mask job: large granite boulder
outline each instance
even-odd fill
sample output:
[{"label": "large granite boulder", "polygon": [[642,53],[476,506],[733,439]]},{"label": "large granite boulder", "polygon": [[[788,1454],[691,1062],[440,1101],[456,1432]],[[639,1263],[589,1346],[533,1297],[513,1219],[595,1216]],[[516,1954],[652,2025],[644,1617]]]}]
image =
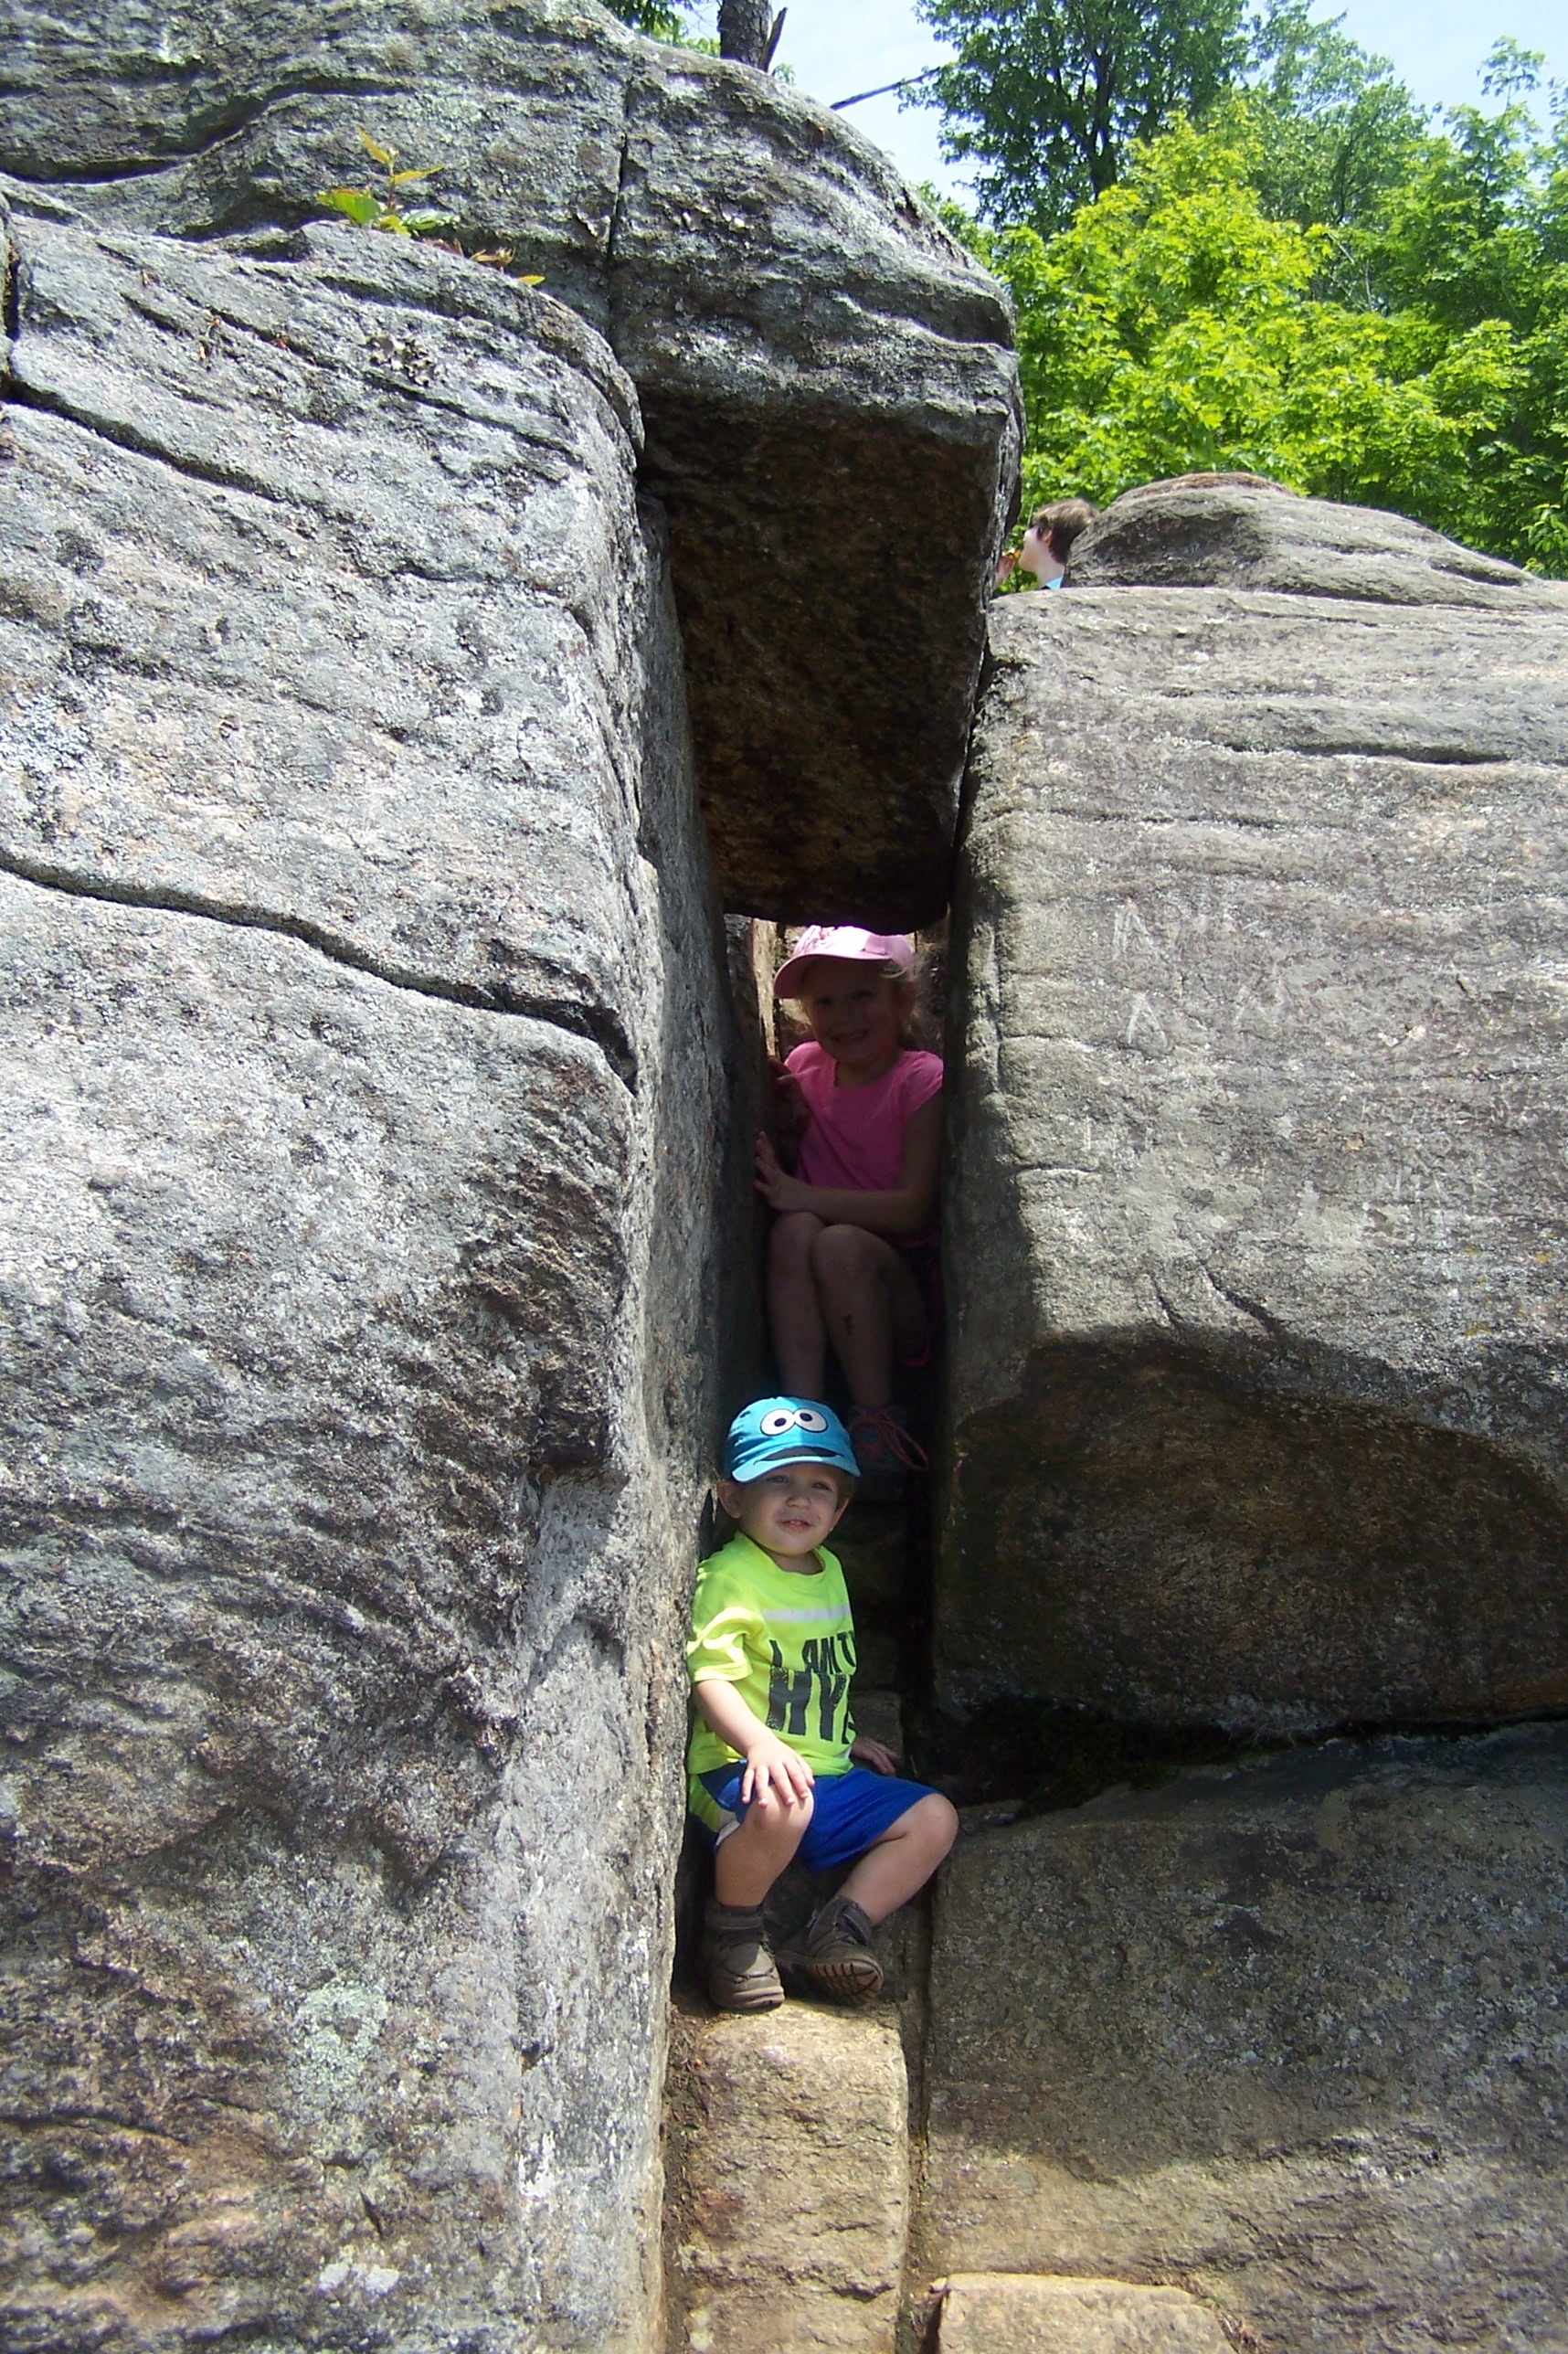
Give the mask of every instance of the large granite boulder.
[{"label": "large granite boulder", "polygon": [[[1559,1723],[1456,1741],[1399,1737],[1185,1776],[1154,1795],[1125,1796],[960,1840],[939,1882],[933,1955],[926,2256],[935,2272],[1097,2276],[1189,2290],[1224,2322],[1231,2343],[1295,2354],[1561,2347],[1568,2302],[1568,2104],[1564,2098],[1562,1954],[1568,1929],[1568,1730]],[[1095,2345],[1202,2343],[1175,2336],[1092,2340]]]},{"label": "large granite boulder", "polygon": [[[937,1603],[938,1684],[950,1705],[1026,1692],[1144,1719],[1302,1729],[1349,1722],[1496,1718],[1568,1703],[1568,1494],[1560,1440],[1568,1392],[1564,1152],[1568,1146],[1568,589],[1523,578],[1386,517],[1355,518],[1277,491],[1235,486],[1253,546],[1381,545],[1383,589],[1401,566],[1409,599],[1229,587],[1094,586],[1002,600],[992,622],[993,669],[977,730],[955,949],[964,1009],[948,1210],[952,1348],[948,1489]],[[1221,494],[1181,486],[1119,503],[1095,530],[1129,570],[1139,522]]]},{"label": "large granite boulder", "polygon": [[666,504],[704,802],[728,906],[802,921],[837,916],[904,927],[938,912],[947,897],[955,791],[980,656],[991,559],[1015,481],[1018,423],[1009,314],[1000,291],[927,215],[883,157],[837,115],[749,69],[641,41],[590,1],[337,0],[257,8],[236,0],[95,0],[69,13],[26,0],[13,14],[0,112],[0,167],[60,189],[103,221],[204,239],[319,216],[318,192],[367,174],[361,126],[416,164],[440,164],[439,193],[472,240],[504,247],[605,335],[637,385],[648,423],[641,482]]},{"label": "large granite boulder", "polygon": [[657,2121],[683,1712],[679,1625],[717,1410],[715,1257],[729,1023],[658,514],[638,509],[636,399],[608,348],[570,310],[452,256],[333,228],[270,260],[79,225],[19,192],[5,229],[14,308],[0,443],[0,1001],[4,1006],[0,1274],[7,1882],[4,2067],[11,2238],[2,2335],[17,2349],[170,2349],[237,2335],[278,2348],[640,2346],[657,2267]]},{"label": "large granite boulder", "polygon": [[1133,585],[1260,588],[1400,605],[1466,605],[1504,611],[1561,609],[1562,590],[1505,561],[1481,554],[1396,514],[1297,495],[1261,476],[1221,473],[1191,475],[1144,484],[1118,497],[1072,545],[1071,579],[1075,586]]}]

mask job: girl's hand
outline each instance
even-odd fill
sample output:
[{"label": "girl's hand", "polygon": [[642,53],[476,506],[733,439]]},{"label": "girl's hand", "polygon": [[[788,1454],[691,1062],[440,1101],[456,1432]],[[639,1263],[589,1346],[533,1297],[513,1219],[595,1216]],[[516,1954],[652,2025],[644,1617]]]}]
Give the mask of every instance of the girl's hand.
[{"label": "girl's hand", "polygon": [[815,1777],[808,1763],[773,1734],[765,1732],[748,1746],[740,1795],[743,1804],[754,1804],[765,1813],[778,1804],[788,1809],[810,1796]]},{"label": "girl's hand", "polygon": [[810,1112],[800,1081],[779,1058],[770,1056],[769,1061],[774,1103],[775,1125],[779,1138],[787,1146],[798,1141],[810,1123]]},{"label": "girl's hand", "polygon": [[859,1736],[852,1743],[849,1754],[852,1760],[879,1774],[889,1776],[896,1776],[900,1761],[896,1753],[886,1744],[867,1736]]},{"label": "girl's hand", "polygon": [[756,1172],[755,1181],[756,1188],[776,1212],[786,1212],[807,1206],[805,1197],[810,1190],[783,1169],[773,1143],[764,1133],[757,1139],[755,1163]]}]

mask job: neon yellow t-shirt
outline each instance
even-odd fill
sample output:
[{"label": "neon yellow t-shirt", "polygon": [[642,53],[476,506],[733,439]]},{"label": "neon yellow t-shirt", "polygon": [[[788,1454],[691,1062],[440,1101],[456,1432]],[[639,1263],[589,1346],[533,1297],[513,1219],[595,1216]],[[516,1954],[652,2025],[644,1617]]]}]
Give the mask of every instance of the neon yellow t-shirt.
[{"label": "neon yellow t-shirt", "polygon": [[[820,1775],[832,1777],[850,1769],[849,1745],[855,1735],[848,1696],[856,1659],[852,1610],[840,1562],[822,1546],[816,1553],[821,1569],[808,1573],[781,1570],[751,1539],[739,1532],[699,1568],[686,1659],[691,1681],[718,1680],[734,1683],[753,1712]],[[739,1754],[699,1719],[694,1728],[688,1756],[691,1801],[699,1817],[715,1829],[718,1815],[698,1776],[736,1761]]]}]

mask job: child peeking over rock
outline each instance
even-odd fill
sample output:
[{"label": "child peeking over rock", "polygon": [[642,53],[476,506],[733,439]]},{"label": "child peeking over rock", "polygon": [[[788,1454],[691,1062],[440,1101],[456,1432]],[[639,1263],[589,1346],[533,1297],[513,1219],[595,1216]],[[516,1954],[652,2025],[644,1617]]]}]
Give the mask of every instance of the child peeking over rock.
[{"label": "child peeking over rock", "polygon": [[[828,1407],[805,1397],[773,1396],[747,1406],[730,1426],[720,1499],[739,1532],[699,1569],[687,1656],[697,1716],[688,1757],[691,1809],[715,1842],[715,1894],[707,1906],[701,1950],[710,1994],[722,2010],[769,2010],[784,1999],[779,1968],[819,1994],[849,2003],[873,2000],[883,1984],[869,1933],[922,1887],[949,1850],[959,1824],[953,1806],[936,1790],[896,1777],[896,1757],[882,1743],[854,1736],[848,1693],[856,1659],[852,1611],[840,1563],[824,1546],[853,1493],[856,1458],[842,1424]],[[769,1888],[796,1856],[815,1872],[853,1866],[837,1893],[776,1962],[768,1948],[762,1907]]]},{"label": "child peeking over rock", "polygon": [[938,1295],[942,1062],[908,1043],[915,1000],[913,948],[908,938],[847,927],[810,927],[774,980],[775,997],[798,999],[812,1034],[777,1072],[780,1135],[796,1165],[789,1171],[766,1135],[757,1144],[757,1186],[778,1214],[770,1240],[768,1307],[782,1387],[805,1397],[821,1396],[829,1342],[842,1370],[854,1409],[849,1428],[866,1493],[896,1494],[906,1468],[925,1463],[895,1398],[895,1360],[915,1367],[928,1358]]}]

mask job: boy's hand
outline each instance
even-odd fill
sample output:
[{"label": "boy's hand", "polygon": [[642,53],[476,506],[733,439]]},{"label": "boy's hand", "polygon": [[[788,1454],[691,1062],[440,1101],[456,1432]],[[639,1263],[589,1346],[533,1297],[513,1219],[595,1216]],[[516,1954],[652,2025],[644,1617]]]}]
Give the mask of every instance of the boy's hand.
[{"label": "boy's hand", "polygon": [[897,1753],[883,1743],[867,1736],[859,1736],[852,1743],[849,1754],[852,1760],[881,1775],[892,1776],[897,1774],[900,1762]]},{"label": "boy's hand", "polygon": [[814,1783],[814,1774],[806,1761],[774,1734],[766,1732],[746,1748],[747,1764],[740,1792],[742,1803],[753,1804],[765,1812],[777,1804],[788,1809],[809,1797]]}]

